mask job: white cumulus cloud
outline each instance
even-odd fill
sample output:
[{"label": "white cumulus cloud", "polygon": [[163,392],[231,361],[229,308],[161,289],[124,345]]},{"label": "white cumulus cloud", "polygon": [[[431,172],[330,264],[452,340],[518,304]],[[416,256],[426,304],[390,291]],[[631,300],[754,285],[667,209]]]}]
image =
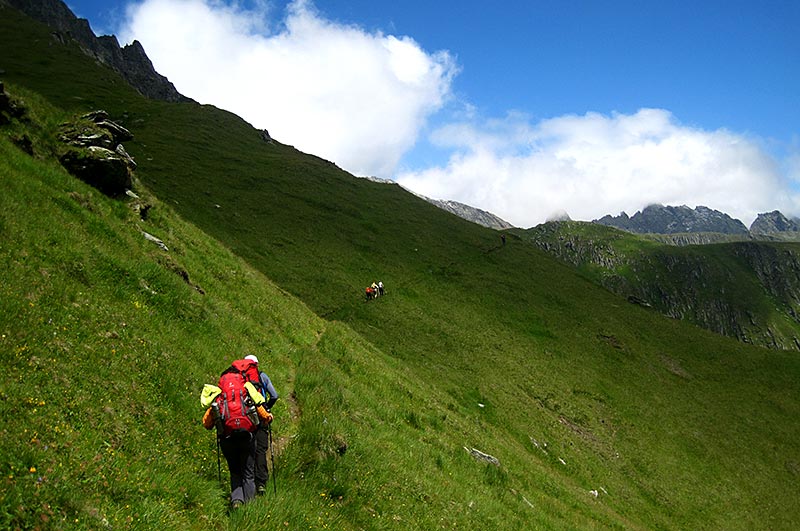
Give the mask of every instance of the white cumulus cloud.
[{"label": "white cumulus cloud", "polygon": [[436,130],[430,138],[435,144],[454,151],[446,165],[417,171],[407,171],[397,175],[397,181],[411,190],[436,199],[452,199],[490,211],[518,226],[527,227],[543,222],[554,214],[565,211],[574,219],[590,220],[624,211],[631,215],[649,204],[705,206],[725,212],[749,225],[758,213],[778,209],[795,216],[800,210],[800,196],[791,187],[779,164],[756,140],[724,130],[707,131],[680,124],[667,110],[642,109],[634,114],[601,114],[569,115],[531,123],[525,116],[511,115],[478,125],[473,122],[451,124]]},{"label": "white cumulus cloud", "polygon": [[355,174],[390,177],[402,155],[413,146],[428,117],[442,107],[448,97],[457,66],[448,52],[427,53],[411,37],[387,35],[324,19],[309,1],[297,0],[290,4],[284,16],[278,18],[265,7],[249,10],[217,0],[145,0],[129,7],[125,24],[118,32],[123,43],[140,40],[157,71],[168,77],[183,95],[236,113],[257,127],[268,129],[277,140],[333,161]]}]

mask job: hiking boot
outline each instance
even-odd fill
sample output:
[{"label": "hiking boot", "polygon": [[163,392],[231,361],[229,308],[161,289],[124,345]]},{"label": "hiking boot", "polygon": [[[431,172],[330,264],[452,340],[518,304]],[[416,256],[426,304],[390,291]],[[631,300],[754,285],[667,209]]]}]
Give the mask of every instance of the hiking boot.
[{"label": "hiking boot", "polygon": [[231,509],[235,511],[236,510],[240,508],[243,504],[243,502],[239,500],[234,500],[231,505]]},{"label": "hiking boot", "polygon": [[261,485],[257,487],[256,491],[257,495],[262,495],[266,493],[266,489],[265,486]]}]

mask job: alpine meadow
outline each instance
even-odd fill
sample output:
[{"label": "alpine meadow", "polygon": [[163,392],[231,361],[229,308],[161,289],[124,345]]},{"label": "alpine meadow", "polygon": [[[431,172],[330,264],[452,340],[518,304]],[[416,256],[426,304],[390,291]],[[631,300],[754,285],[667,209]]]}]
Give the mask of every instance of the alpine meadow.
[{"label": "alpine meadow", "polygon": [[[1,358],[0,529],[118,530],[293,529],[379,530],[386,529],[754,529],[791,530],[800,527],[800,357],[797,352],[748,345],[629,302],[533,245],[524,232],[490,230],[445,212],[396,185],[354,177],[332,163],[271,139],[232,113],[190,101],[172,103],[144,98],[114,71],[90,58],[77,45],[0,1],[0,76],[12,110],[0,124],[0,354]],[[215,435],[201,426],[200,393],[233,359],[256,354],[281,395],[274,409],[274,487],[237,511],[228,511],[225,460],[219,469]],[[99,109],[134,135],[123,147],[136,162],[131,194],[112,197],[68,173],[62,165],[64,127]],[[365,302],[363,287],[381,280],[387,295]]]}]

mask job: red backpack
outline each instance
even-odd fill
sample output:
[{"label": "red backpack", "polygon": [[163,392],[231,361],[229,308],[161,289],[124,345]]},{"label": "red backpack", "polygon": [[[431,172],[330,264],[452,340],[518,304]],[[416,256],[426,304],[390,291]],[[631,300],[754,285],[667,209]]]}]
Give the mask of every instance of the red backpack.
[{"label": "red backpack", "polygon": [[258,367],[257,363],[248,359],[241,359],[239,360],[235,360],[230,367],[223,372],[223,375],[229,372],[239,372],[246,381],[250,381],[260,391],[261,385]]},{"label": "red backpack", "polygon": [[[254,432],[258,426],[258,418],[255,404],[243,385],[252,378],[252,372],[255,372],[256,383],[259,379],[256,364],[248,360],[238,360],[222,373],[218,385],[222,392],[215,400],[222,419],[222,437],[226,437],[236,431]],[[251,369],[248,365],[253,365]]]}]

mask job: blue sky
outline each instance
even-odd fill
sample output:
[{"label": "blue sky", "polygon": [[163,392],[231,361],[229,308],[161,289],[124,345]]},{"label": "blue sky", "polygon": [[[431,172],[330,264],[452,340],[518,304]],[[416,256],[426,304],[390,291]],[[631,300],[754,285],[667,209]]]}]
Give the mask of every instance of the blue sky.
[{"label": "blue sky", "polygon": [[757,213],[775,209],[800,216],[800,103],[800,2],[740,1],[667,2],[601,1],[460,2],[308,1],[146,0],[134,3],[70,0],[68,4],[78,16],[88,18],[96,33],[115,33],[123,43],[138,38],[159,71],[190,97],[231,110],[280,140],[331,160],[355,174],[392,178],[414,191],[433,197],[458,200],[493,212],[520,226],[531,226],[564,210],[575,219],[592,219],[626,210],[630,215],[650,203],[704,205],[730,213],[749,224]]}]

